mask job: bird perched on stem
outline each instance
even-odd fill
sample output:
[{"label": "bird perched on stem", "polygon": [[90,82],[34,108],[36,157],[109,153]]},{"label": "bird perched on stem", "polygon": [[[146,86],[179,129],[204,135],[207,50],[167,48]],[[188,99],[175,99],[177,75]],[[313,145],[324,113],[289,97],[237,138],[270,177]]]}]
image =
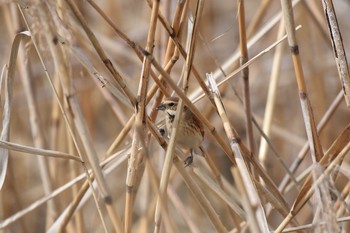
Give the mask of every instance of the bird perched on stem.
[{"label": "bird perched on stem", "polygon": [[[204,131],[202,123],[190,110],[187,106],[184,106],[183,112],[180,121],[179,126],[179,130],[176,141],[177,145],[184,149],[190,150],[190,156],[185,159],[185,167],[189,166],[193,161],[193,149],[198,148],[203,140],[204,135]],[[159,110],[165,111],[165,116],[166,128],[169,135],[171,134],[176,113],[179,99],[176,97],[169,97],[165,98],[161,104],[157,106],[158,111]]]}]

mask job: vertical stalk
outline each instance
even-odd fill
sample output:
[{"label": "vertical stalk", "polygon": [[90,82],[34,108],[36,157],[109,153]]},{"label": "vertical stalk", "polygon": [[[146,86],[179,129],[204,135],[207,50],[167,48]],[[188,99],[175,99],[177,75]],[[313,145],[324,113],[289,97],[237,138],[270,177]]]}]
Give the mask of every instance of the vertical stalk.
[{"label": "vertical stalk", "polygon": [[224,233],[228,232],[223,225],[222,222],[216,213],[214,208],[212,207],[212,203],[208,200],[203,192],[196,183],[194,179],[192,178],[191,173],[186,172],[185,168],[183,168],[183,165],[177,159],[174,163],[177,169],[184,179],[185,183],[186,183],[190,190],[196,198],[196,199],[199,203],[201,207],[208,216],[216,230],[216,232],[223,233]]},{"label": "vertical stalk", "polygon": [[[39,112],[37,104],[34,97],[34,92],[31,81],[29,75],[29,67],[28,60],[24,60],[22,51],[20,54],[20,58],[25,66],[26,67],[20,66],[22,82],[25,90],[29,109],[30,123],[34,145],[35,147],[40,148],[46,148],[43,131],[41,126],[39,122]],[[45,195],[49,195],[52,191],[52,184],[50,179],[50,175],[48,166],[48,162],[47,158],[38,155],[38,159],[40,174],[43,184],[44,191]],[[54,201],[50,200],[48,203],[47,209],[48,213],[47,212],[46,226],[50,226],[56,217],[56,209]],[[24,46],[21,46],[23,51],[25,50]]]},{"label": "vertical stalk", "polygon": [[[336,110],[340,105],[342,101],[342,92],[340,91],[318,124],[317,129],[319,133],[321,133],[329,121],[336,111]],[[307,154],[309,150],[309,144],[305,143],[302,148],[298,154],[296,159],[293,162],[290,167],[290,172],[295,173],[302,161],[305,157]],[[286,175],[281,182],[279,186],[279,191],[284,192],[290,180],[290,176]]]},{"label": "vertical stalk", "polygon": [[[138,153],[139,139],[137,131],[137,127],[143,128],[142,129],[143,136],[146,136],[146,115],[145,111],[146,103],[146,97],[148,86],[149,81],[150,67],[151,63],[149,57],[144,57],[141,75],[139,88],[137,98],[136,109],[135,124],[130,157],[128,161],[128,171],[126,181],[126,194],[125,215],[125,219],[124,223],[125,231],[127,233],[131,232],[132,218],[132,212],[135,194],[135,189],[139,182],[138,182],[144,170],[144,166],[142,164],[142,156]],[[150,25],[148,33],[147,42],[145,52],[152,54],[153,50],[156,27],[159,8],[159,0],[154,0],[150,21]]]},{"label": "vertical stalk", "polygon": [[[175,11],[172,27],[173,28],[175,33],[178,34],[181,24],[185,17],[187,8],[189,3],[189,0],[185,1],[178,1]],[[169,37],[166,52],[163,63],[163,65],[166,65],[172,58],[175,53],[178,53],[178,50],[175,50],[175,45],[172,39],[170,38]],[[152,106],[151,110],[150,117],[153,121],[156,119],[158,111],[156,109],[157,105],[158,106],[162,99],[164,94],[167,94],[160,91],[158,91],[156,95],[155,100]],[[163,84],[166,84],[161,75],[159,77],[162,81]],[[166,72],[170,73],[171,69],[170,69]]]},{"label": "vertical stalk", "polygon": [[[178,38],[176,33],[169,23],[167,21],[164,16],[163,16],[160,12],[158,16],[160,22],[168,33],[179,52],[186,60],[188,55],[186,52],[184,48],[180,42],[179,38]],[[210,98],[210,92],[204,81],[202,79],[198,71],[194,65],[193,64],[192,70],[193,74],[201,88],[207,96],[208,97],[210,101],[212,101]],[[151,5],[151,0],[146,0],[149,5]]]},{"label": "vertical stalk", "polygon": [[[295,33],[295,29],[293,11],[291,0],[281,0],[281,5],[283,13],[285,26],[288,38],[288,43],[290,47],[295,74],[298,87],[299,91],[299,95],[305,127],[308,140],[310,148],[311,156],[312,161],[314,165],[317,165],[323,156],[323,152],[320,143],[316,126],[314,119],[310,101],[309,101],[307,89],[304,77],[303,69],[299,53],[299,49]],[[276,231],[279,232],[293,219],[296,208],[295,209],[295,202],[288,216],[285,218]],[[316,166],[314,171],[312,172],[316,180],[316,170],[318,167]],[[316,187],[317,195],[320,195],[317,188]]]},{"label": "vertical stalk", "polygon": [[283,13],[285,26],[287,33],[288,39],[288,43],[290,47],[296,78],[297,83],[299,91],[299,97],[301,105],[304,121],[307,136],[310,146],[310,150],[312,158],[313,164],[320,160],[323,154],[316,127],[310,101],[309,101],[307,89],[304,77],[303,69],[299,53],[299,47],[296,40],[294,20],[293,11],[292,5],[290,0],[281,0],[282,9]]},{"label": "vertical stalk", "polygon": [[322,0],[324,11],[325,16],[328,24],[328,27],[333,48],[335,58],[339,75],[340,80],[342,85],[343,92],[347,107],[350,107],[350,78],[348,64],[344,47],[342,38],[337,19],[332,0]]},{"label": "vertical stalk", "polygon": [[[166,154],[164,165],[161,176],[159,191],[159,196],[157,202],[155,214],[155,224],[154,233],[158,233],[160,231],[161,217],[161,207],[162,202],[159,200],[164,200],[165,198],[167,187],[168,185],[170,172],[175,150],[175,144],[178,130],[178,126],[180,122],[180,120],[184,105],[184,101],[180,98],[177,108],[175,118],[173,124],[172,132],[167,149]],[[186,95],[188,88],[188,83],[192,65],[193,57],[195,49],[195,40],[197,33],[199,19],[203,8],[204,0],[198,0],[197,3],[196,12],[193,24],[193,31],[188,33],[191,33],[189,50],[186,59],[185,69],[183,81],[183,86],[182,86],[184,94]]]},{"label": "vertical stalk", "polygon": [[236,162],[238,170],[235,174],[235,179],[240,189],[242,196],[244,196],[243,206],[247,214],[247,219],[250,223],[249,225],[251,232],[258,233],[269,233],[269,230],[263,207],[257,191],[252,177],[249,171],[247,164],[244,159],[243,155],[247,156],[247,152],[246,154],[243,147],[242,149],[239,143],[240,140],[236,131],[232,127],[229,121],[218,89],[216,83],[211,75],[207,75],[209,85],[212,91],[214,100],[223,125],[225,131],[228,139],[230,142],[230,150],[235,154],[234,161]]},{"label": "vertical stalk", "polygon": [[[46,148],[43,131],[40,124],[38,106],[36,100],[35,102],[33,87],[30,79],[28,59],[26,57],[25,51],[26,51],[25,47],[22,42],[20,45],[19,43],[18,58],[18,65],[20,76],[26,97],[28,107],[30,124],[31,128],[32,137],[35,147],[40,148]],[[47,158],[40,156],[37,157],[38,162],[40,175],[43,184],[43,188],[45,195],[49,195],[52,191],[52,184],[50,179],[50,175],[48,167]],[[12,17],[11,22],[8,22],[11,28],[14,33],[20,31],[18,12],[15,5],[10,5],[11,9]],[[46,226],[51,224],[55,217],[56,211],[55,203],[52,200],[47,203]]]},{"label": "vertical stalk", "polygon": [[74,14],[81,24],[81,25],[88,37],[90,41],[94,47],[100,58],[106,67],[114,78],[117,83],[119,87],[124,93],[125,95],[129,100],[132,106],[136,106],[136,99],[132,92],[124,81],[124,80],[120,74],[115,68],[113,64],[104,51],[101,46],[93,32],[90,29],[84,17],[76,5],[72,0],[66,0],[66,1],[70,7]]},{"label": "vertical stalk", "polygon": [[[102,172],[98,164],[99,164],[98,157],[96,152],[92,145],[93,145],[92,140],[86,127],[86,123],[84,122],[78,101],[75,94],[68,75],[65,71],[60,76],[62,79],[62,83],[64,91],[65,96],[70,107],[74,112],[74,117],[72,117],[74,120],[78,130],[81,136],[81,139],[86,151],[86,154],[94,172],[96,177],[96,180],[101,190],[101,192],[107,204],[112,202],[107,183],[103,176]],[[95,38],[92,32],[88,29],[87,24],[78,8],[73,1],[69,0],[65,0],[80,22],[85,31],[91,38]],[[57,51],[57,62],[59,66],[63,66],[60,63],[63,59],[61,50],[56,47],[52,47]],[[103,62],[110,64],[108,58]],[[127,88],[125,85],[123,90],[127,93]],[[97,40],[95,40],[96,44],[98,44]]]},{"label": "vertical stalk", "polygon": [[[91,139],[82,116],[81,110],[76,96],[74,93],[71,77],[68,72],[64,64],[64,58],[61,47],[54,43],[56,36],[54,33],[53,22],[51,18],[45,1],[37,0],[36,3],[36,13],[40,21],[42,27],[45,32],[44,37],[53,58],[55,70],[55,73],[60,80],[62,86],[64,91],[66,102],[70,106],[70,111],[64,111],[63,106],[57,95],[56,89],[53,86],[52,81],[42,57],[36,39],[32,37],[32,41],[49,82],[57,100],[64,117],[68,130],[73,140],[81,160],[84,161],[82,154],[82,149],[78,142],[76,135],[73,132],[73,127],[71,121],[68,119],[73,119],[77,131],[84,148],[93,171],[96,176],[97,183],[103,197],[107,203],[112,201],[111,200],[108,187],[98,163],[98,158],[96,152],[93,148]],[[87,179],[89,182],[99,214],[102,224],[105,226],[104,220],[100,211],[96,193],[92,186],[92,184],[86,166],[83,164],[84,171]],[[32,30],[27,19],[28,17],[27,12],[19,6],[22,15],[29,30]]]},{"label": "vertical stalk", "polygon": [[[277,45],[272,66],[272,70],[270,79],[269,83],[268,94],[266,102],[265,112],[264,116],[263,127],[262,129],[268,138],[271,130],[271,124],[275,106],[276,95],[277,89],[277,85],[280,75],[280,66],[282,55],[283,48],[283,44]],[[268,145],[266,140],[262,136],[259,151],[258,158],[262,165],[266,168],[266,163],[267,159],[266,156],[268,149]],[[278,39],[282,37],[284,32],[284,25],[282,21],[281,22],[278,31]]]},{"label": "vertical stalk", "polygon": [[[248,66],[242,70],[242,74],[244,89],[244,107],[246,120],[245,125],[246,123],[247,138],[248,144],[251,152],[255,155],[255,147],[253,131],[252,124],[251,105],[250,100],[249,77],[249,70]],[[238,16],[240,40],[240,51],[241,55],[240,60],[240,66],[244,65],[248,60],[247,38],[246,36],[245,15],[244,0],[237,0],[238,10]]]}]

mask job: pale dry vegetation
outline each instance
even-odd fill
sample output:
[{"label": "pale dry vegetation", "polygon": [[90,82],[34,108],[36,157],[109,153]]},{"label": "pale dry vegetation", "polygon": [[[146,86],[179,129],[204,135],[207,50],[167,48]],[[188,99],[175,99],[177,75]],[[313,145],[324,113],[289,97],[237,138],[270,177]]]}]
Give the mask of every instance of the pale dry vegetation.
[{"label": "pale dry vegetation", "polygon": [[[350,81],[345,52],[350,53],[350,2],[343,0],[334,0],[334,12],[330,6],[331,0],[307,0],[293,1],[293,19],[286,0],[273,0],[159,1],[146,0],[84,1],[2,0],[0,4],[0,27],[1,103],[2,125],[0,139],[0,232],[168,232],[332,232],[350,232],[349,215],[350,166],[347,154],[350,148],[349,109]],[[205,125],[205,138],[200,149],[195,150],[194,164],[184,169],[183,161],[187,151],[174,150],[174,145],[160,135],[158,129],[163,126],[163,115],[155,109],[164,96],[178,95]],[[216,80],[209,89],[206,73]]]}]

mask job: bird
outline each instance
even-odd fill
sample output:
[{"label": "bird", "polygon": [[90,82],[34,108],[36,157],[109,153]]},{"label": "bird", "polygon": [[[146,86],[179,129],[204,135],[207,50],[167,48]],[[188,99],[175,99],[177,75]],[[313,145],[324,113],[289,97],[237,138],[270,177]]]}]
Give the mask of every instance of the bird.
[{"label": "bird", "polygon": [[[198,119],[185,104],[180,121],[176,143],[180,148],[190,151],[190,156],[187,157],[184,162],[186,167],[192,164],[193,160],[193,150],[199,147],[202,142],[204,138],[204,130],[202,122]],[[165,112],[165,124],[167,131],[169,137],[171,134],[179,100],[179,98],[175,97],[166,97],[162,102],[162,103],[157,106],[157,109]],[[161,133],[165,133],[164,129],[160,129]]]}]

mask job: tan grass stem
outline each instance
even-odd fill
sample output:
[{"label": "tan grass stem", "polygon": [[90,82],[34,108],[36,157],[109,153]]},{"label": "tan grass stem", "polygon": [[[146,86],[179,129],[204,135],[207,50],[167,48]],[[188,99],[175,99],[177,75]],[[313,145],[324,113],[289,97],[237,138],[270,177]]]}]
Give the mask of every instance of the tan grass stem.
[{"label": "tan grass stem", "polygon": [[259,196],[256,189],[250,173],[244,158],[241,152],[241,149],[238,143],[238,137],[237,133],[232,130],[232,127],[229,121],[222,102],[219,91],[215,82],[209,73],[207,76],[210,87],[212,91],[215,103],[223,124],[227,137],[230,142],[231,149],[235,156],[234,158],[238,168],[239,172],[235,172],[235,179],[237,183],[242,196],[246,198],[246,202],[242,203],[247,214],[247,219],[250,223],[249,226],[252,232],[263,232],[268,233],[269,231],[267,220],[265,216],[263,207]]},{"label": "tan grass stem", "polygon": [[324,9],[324,13],[326,18],[330,36],[334,52],[335,59],[337,66],[338,72],[342,87],[345,100],[348,107],[350,107],[350,76],[349,71],[348,64],[342,38],[341,32],[338,25],[337,18],[333,4],[333,0],[322,0],[323,5]]},{"label": "tan grass stem", "polygon": [[[244,108],[246,117],[245,124],[247,136],[247,139],[250,151],[255,155],[255,147],[256,149],[255,142],[253,133],[252,122],[251,103],[250,99],[249,76],[249,68],[247,65],[241,72],[241,74],[243,81]],[[240,66],[243,66],[248,60],[247,35],[246,37],[245,13],[244,0],[237,0],[238,10],[238,23],[239,27],[240,49]]]},{"label": "tan grass stem", "polygon": [[[280,67],[282,56],[282,52],[284,47],[283,44],[279,44],[276,48],[273,62],[272,66],[273,68],[271,73],[269,85],[267,98],[266,103],[264,119],[262,129],[268,138],[270,135],[272,120],[274,113],[277,88],[277,86],[280,74]],[[262,136],[258,155],[259,160],[266,169],[267,158],[266,154],[267,156],[268,146],[267,142]],[[284,32],[284,25],[282,20],[279,27],[277,38],[282,37]]]},{"label": "tan grass stem", "polygon": [[313,180],[312,174],[308,176],[289,214],[282,222],[274,232],[278,233],[282,232],[287,225],[296,215],[311,197],[318,188],[319,184],[329,177],[330,173],[338,166],[339,166],[350,149],[350,145],[349,141],[350,135],[350,128],[348,125],[346,128],[339,136],[327,152],[318,165],[325,168],[325,169],[320,176]]},{"label": "tan grass stem", "polygon": [[292,57],[299,92],[299,96],[305,125],[305,128],[310,146],[311,156],[314,163],[318,161],[322,158],[323,154],[318,134],[317,132],[311,105],[308,95],[300,56],[299,49],[296,38],[295,31],[293,11],[292,4],[290,0],[281,0],[282,9],[284,18],[285,27],[287,32],[288,40]]},{"label": "tan grass stem", "polygon": [[[144,57],[141,74],[139,87],[137,95],[137,100],[135,108],[135,125],[143,128],[141,134],[138,138],[137,128],[135,126],[133,136],[131,149],[131,153],[130,157],[128,161],[128,171],[126,179],[126,197],[124,217],[124,228],[126,233],[131,232],[132,220],[132,213],[136,191],[138,185],[144,171],[143,156],[137,152],[138,147],[140,143],[139,138],[147,136],[146,127],[146,110],[145,112],[147,92],[151,67],[151,62],[148,57]],[[150,20],[150,24],[148,32],[146,48],[147,53],[152,54],[153,52],[155,33],[157,23],[159,7],[159,1],[155,0],[152,9]]]},{"label": "tan grass stem", "polygon": [[[159,200],[160,198],[164,199],[169,180],[170,171],[173,160],[175,149],[175,144],[178,131],[178,128],[183,110],[184,104],[183,100],[180,98],[177,108],[168,147],[167,147],[165,159],[161,176],[159,190]],[[195,50],[195,41],[197,34],[198,25],[203,8],[204,1],[200,0],[197,3],[195,15],[193,25],[194,23],[193,29],[190,33],[189,50],[186,59],[185,67],[182,89],[185,96],[188,89],[188,84],[192,66],[193,58]],[[158,233],[160,231],[161,217],[161,206],[162,204],[158,199],[155,212],[155,224],[154,233]],[[146,56],[152,61],[151,57]]]}]

